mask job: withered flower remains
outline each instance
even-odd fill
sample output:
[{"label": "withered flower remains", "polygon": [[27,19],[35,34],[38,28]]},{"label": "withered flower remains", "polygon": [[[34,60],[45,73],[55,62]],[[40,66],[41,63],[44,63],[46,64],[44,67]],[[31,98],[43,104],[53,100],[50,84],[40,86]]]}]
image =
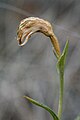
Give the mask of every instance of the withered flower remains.
[{"label": "withered flower remains", "polygon": [[39,18],[33,17],[28,17],[30,18],[23,19],[20,24],[17,32],[17,38],[19,46],[21,46],[25,45],[33,33],[38,32],[40,32],[44,34],[48,37],[50,37],[50,39],[54,48],[54,50],[57,56],[59,57],[60,55],[60,47],[57,39],[53,32],[51,24],[49,22]]}]

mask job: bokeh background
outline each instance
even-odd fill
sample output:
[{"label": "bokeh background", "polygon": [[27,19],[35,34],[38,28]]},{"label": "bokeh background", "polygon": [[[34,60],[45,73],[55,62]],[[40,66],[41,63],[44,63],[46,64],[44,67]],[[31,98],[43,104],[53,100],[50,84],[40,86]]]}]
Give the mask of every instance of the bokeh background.
[{"label": "bokeh background", "polygon": [[51,107],[56,113],[57,111],[58,104],[59,88],[59,78],[56,69],[56,63],[57,61],[54,55],[53,56],[52,47],[49,38],[45,37],[43,34],[37,33],[30,38],[29,42],[25,46],[20,48],[17,43],[16,36],[17,38],[17,29],[21,20],[27,17],[31,16],[35,16],[48,20],[53,26],[54,32],[56,35],[59,41],[61,48],[61,50],[63,50],[65,43],[68,38],[69,42],[69,50],[67,58],[67,60],[65,68],[65,86],[64,97],[63,114],[62,119],[65,120],[74,120],[80,112],[80,1],[78,0],[0,0],[0,120],[50,120],[52,119],[48,113],[44,110],[40,108],[33,105],[23,98],[24,95],[27,95]]}]

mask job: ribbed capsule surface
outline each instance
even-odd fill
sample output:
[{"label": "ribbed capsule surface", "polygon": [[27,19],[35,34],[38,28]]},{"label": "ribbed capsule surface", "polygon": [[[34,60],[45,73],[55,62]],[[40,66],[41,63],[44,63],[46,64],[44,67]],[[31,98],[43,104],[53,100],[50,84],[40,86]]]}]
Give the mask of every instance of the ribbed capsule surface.
[{"label": "ribbed capsule surface", "polygon": [[34,34],[36,32],[40,32],[44,34],[48,37],[50,37],[51,42],[54,48],[55,53],[56,51],[57,56],[60,56],[60,48],[59,43],[56,37],[53,32],[52,26],[51,25],[48,21],[35,17],[28,17],[30,18],[26,18],[21,21],[17,32],[17,38],[19,46],[21,46],[25,45],[33,33]]}]

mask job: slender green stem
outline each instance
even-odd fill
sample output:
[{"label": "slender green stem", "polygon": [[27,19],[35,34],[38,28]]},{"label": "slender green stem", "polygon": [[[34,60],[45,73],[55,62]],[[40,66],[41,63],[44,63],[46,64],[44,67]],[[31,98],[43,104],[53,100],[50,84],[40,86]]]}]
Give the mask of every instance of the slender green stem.
[{"label": "slender green stem", "polygon": [[63,96],[64,86],[64,72],[61,72],[60,70],[60,90],[59,99],[58,112],[58,118],[61,119],[62,111],[63,100]]}]

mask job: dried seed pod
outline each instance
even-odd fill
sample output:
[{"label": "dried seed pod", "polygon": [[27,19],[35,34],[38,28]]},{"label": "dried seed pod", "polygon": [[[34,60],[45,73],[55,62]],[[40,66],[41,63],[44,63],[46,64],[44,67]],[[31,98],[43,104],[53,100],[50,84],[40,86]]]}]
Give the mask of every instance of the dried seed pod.
[{"label": "dried seed pod", "polygon": [[49,22],[39,18],[33,17],[28,17],[30,18],[23,19],[20,24],[17,32],[17,39],[20,47],[21,46],[22,46],[26,44],[32,34],[36,32],[40,32],[44,34],[48,37],[50,37],[50,39],[54,48],[55,55],[56,54],[59,58],[60,54],[60,48],[59,43],[56,37],[53,32],[51,24]]}]

